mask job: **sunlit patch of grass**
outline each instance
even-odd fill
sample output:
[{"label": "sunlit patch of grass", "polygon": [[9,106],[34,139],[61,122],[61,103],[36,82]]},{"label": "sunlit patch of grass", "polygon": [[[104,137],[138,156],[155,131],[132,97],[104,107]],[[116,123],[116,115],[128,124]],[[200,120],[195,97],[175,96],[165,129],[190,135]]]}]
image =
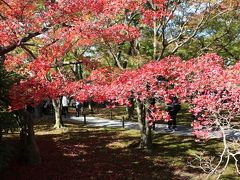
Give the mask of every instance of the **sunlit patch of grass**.
[{"label": "sunlit patch of grass", "polygon": [[130,163],[134,164],[139,164],[141,162],[137,161],[134,161]]},{"label": "sunlit patch of grass", "polygon": [[118,131],[116,132],[121,131],[125,130],[122,128],[117,128],[113,127],[115,128],[106,127],[103,127],[99,128],[95,129],[97,128],[92,129],[95,131],[97,130],[102,131],[109,132]]},{"label": "sunlit patch of grass", "polygon": [[127,141],[117,140],[119,141],[112,142],[106,145],[107,148],[114,149],[121,149],[126,148],[134,142],[135,141]]},{"label": "sunlit patch of grass", "polygon": [[[195,142],[193,137],[174,136],[170,134],[158,134],[154,136],[154,155],[153,162],[158,163],[164,159],[165,162],[169,162],[167,166],[177,167],[180,169],[186,169],[180,173],[191,177],[191,179],[195,179],[194,173],[198,174],[198,179],[199,178],[201,179],[207,176],[199,169],[194,169],[187,166],[187,162],[193,159],[198,155],[205,153],[204,156],[213,157],[217,157],[222,150],[223,146],[221,140],[214,139],[204,142],[199,143]],[[237,174],[234,171],[234,166],[231,164],[226,171],[223,176],[227,179],[236,179]],[[178,174],[177,170],[175,173]]]},{"label": "sunlit patch of grass", "polygon": [[198,151],[194,149],[189,149],[187,150],[187,154],[191,155],[189,156],[193,156],[197,155]]},{"label": "sunlit patch of grass", "polygon": [[68,131],[68,129],[66,128],[56,129],[50,128],[47,130],[35,130],[35,134],[40,136],[43,135],[53,135],[53,134],[57,135],[65,133],[69,132]]},{"label": "sunlit patch of grass", "polygon": [[63,156],[70,157],[78,157],[79,154],[73,153],[63,153]]},{"label": "sunlit patch of grass", "polygon": [[117,136],[117,138],[139,138],[140,137],[140,133],[139,130],[122,130],[124,131],[120,131]]},{"label": "sunlit patch of grass", "polygon": [[230,180],[239,180],[240,179],[240,175],[238,174],[237,174],[235,166],[232,164],[228,166],[225,171],[222,177],[220,178],[226,180],[232,179]]}]

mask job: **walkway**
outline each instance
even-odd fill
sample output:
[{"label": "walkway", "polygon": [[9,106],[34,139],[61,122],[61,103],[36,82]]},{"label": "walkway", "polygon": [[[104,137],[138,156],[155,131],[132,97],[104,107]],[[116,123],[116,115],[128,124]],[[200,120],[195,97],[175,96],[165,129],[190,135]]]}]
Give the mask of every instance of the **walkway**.
[{"label": "walkway", "polygon": [[[123,125],[122,121],[118,120],[113,120],[105,119],[97,117],[87,117],[86,120],[86,126],[93,127],[97,127],[116,128],[122,128],[123,126]],[[192,131],[194,130],[190,127],[184,126],[179,126],[177,127],[177,131],[173,132],[168,132],[165,130],[166,126],[166,124],[156,124],[155,132],[158,133],[171,133],[182,136],[193,136]],[[226,131],[226,132],[228,139],[240,139],[240,130],[238,129],[233,129],[235,130],[230,130]],[[124,128],[129,129],[134,129],[139,130],[139,127],[137,122],[135,122],[125,121],[124,124]],[[71,116],[69,119],[70,121],[79,123],[84,124],[84,119],[83,117],[79,117]],[[220,131],[215,131],[210,134],[210,138],[221,138],[222,136]]]}]

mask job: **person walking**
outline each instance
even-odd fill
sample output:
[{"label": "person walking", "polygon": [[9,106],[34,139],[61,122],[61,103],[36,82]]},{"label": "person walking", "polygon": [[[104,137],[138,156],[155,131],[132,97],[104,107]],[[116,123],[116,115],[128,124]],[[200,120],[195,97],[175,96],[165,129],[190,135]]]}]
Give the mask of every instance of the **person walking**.
[{"label": "person walking", "polygon": [[79,117],[80,113],[80,104],[77,100],[75,106],[76,110],[76,114],[77,112],[76,117]]},{"label": "person walking", "polygon": [[176,96],[172,96],[174,97],[171,97],[171,99],[170,103],[167,104],[167,110],[171,118],[172,119],[168,121],[168,127],[164,130],[173,131],[177,130],[176,119],[177,114],[180,110],[181,109],[181,105],[177,97]]},{"label": "person walking", "polygon": [[68,112],[68,101],[66,96],[63,96],[62,99],[62,113],[66,119]]}]

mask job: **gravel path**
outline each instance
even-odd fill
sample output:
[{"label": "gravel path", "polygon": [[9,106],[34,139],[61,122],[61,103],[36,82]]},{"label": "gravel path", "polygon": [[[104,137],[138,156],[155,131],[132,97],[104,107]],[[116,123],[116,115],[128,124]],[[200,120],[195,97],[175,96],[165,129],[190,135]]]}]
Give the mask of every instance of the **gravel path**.
[{"label": "gravel path", "polygon": [[[86,126],[93,127],[99,127],[118,128],[122,128],[123,126],[123,124],[121,120],[113,120],[105,119],[97,117],[87,117],[86,120]],[[190,127],[184,126],[180,126],[182,125],[177,126],[177,130],[173,132],[168,132],[165,130],[166,126],[166,124],[156,124],[155,132],[158,133],[170,133],[183,136],[193,136],[192,131],[193,129]],[[238,129],[232,129],[234,130],[230,130],[226,131],[227,137],[229,139],[240,139],[240,130]],[[136,122],[125,121],[124,124],[124,128],[129,129],[139,129],[138,123]],[[72,116],[66,119],[74,122],[78,122],[82,124],[84,124],[84,118],[82,117],[78,117]],[[220,131],[215,131],[210,134],[210,138],[222,138],[222,135]]]}]

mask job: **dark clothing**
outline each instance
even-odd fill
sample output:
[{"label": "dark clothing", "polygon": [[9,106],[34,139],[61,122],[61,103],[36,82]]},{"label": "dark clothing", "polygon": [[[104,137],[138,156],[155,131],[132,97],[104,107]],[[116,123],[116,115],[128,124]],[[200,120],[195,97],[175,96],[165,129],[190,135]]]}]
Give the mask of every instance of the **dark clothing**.
[{"label": "dark clothing", "polygon": [[48,115],[49,113],[49,106],[47,101],[43,103],[42,107],[42,111],[44,115]]},{"label": "dark clothing", "polygon": [[168,122],[168,128],[170,129],[171,128],[175,129],[176,127],[176,114],[171,114],[173,115],[169,115],[171,116],[171,120],[169,121]]},{"label": "dark clothing", "polygon": [[80,104],[76,104],[76,113],[77,113],[76,117],[79,117],[80,113],[80,107],[81,109]]},{"label": "dark clothing", "polygon": [[171,128],[175,129],[176,127],[176,118],[177,114],[181,108],[181,106],[179,102],[177,101],[172,101],[172,102],[168,104],[168,109],[167,109],[169,114],[171,118],[170,122],[169,120],[168,123],[168,128],[171,129]]},{"label": "dark clothing", "polygon": [[63,114],[66,119],[68,112],[68,107],[67,106],[63,106],[62,109],[62,116]]},{"label": "dark clothing", "polygon": [[30,105],[28,105],[27,104],[26,109],[29,113],[33,113],[34,112],[34,108]]}]

